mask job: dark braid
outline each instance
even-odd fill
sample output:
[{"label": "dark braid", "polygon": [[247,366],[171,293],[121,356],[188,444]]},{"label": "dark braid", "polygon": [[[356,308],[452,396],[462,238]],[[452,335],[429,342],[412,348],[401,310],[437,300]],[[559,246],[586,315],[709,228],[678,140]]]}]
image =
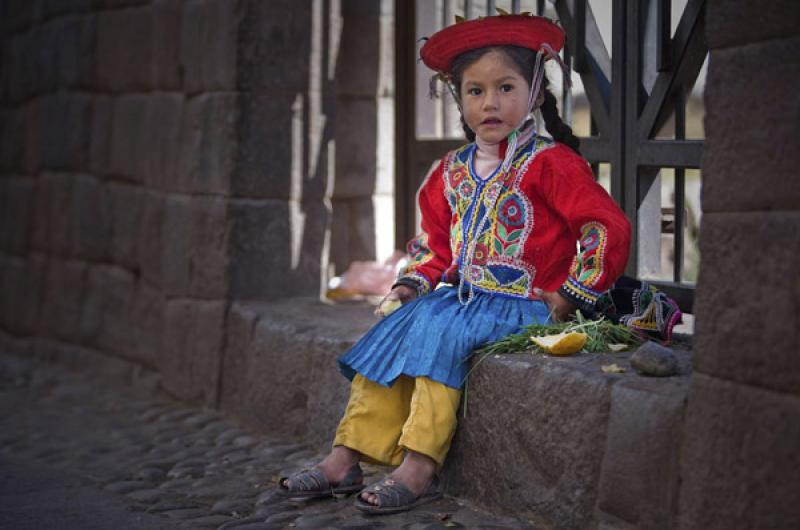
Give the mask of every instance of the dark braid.
[{"label": "dark braid", "polygon": [[[465,69],[491,50],[499,51],[509,58],[515,69],[528,82],[535,66],[536,53],[529,49],[515,46],[497,46],[471,50],[460,55],[454,59],[451,70],[457,94],[460,95],[463,73]],[[547,87],[549,82],[545,74],[543,81],[542,90],[544,97],[544,101],[540,108],[545,124],[546,129],[555,141],[563,143],[579,154],[580,141],[573,133],[571,128],[559,117],[556,99]],[[466,123],[462,114],[460,119],[467,140],[471,142],[475,141],[475,134]]]},{"label": "dark braid", "polygon": [[544,82],[542,88],[544,100],[540,108],[541,113],[545,122],[545,127],[555,141],[565,144],[579,155],[580,139],[574,135],[572,130],[561,118],[558,112],[557,103],[555,97],[548,88],[549,83],[545,75]]}]

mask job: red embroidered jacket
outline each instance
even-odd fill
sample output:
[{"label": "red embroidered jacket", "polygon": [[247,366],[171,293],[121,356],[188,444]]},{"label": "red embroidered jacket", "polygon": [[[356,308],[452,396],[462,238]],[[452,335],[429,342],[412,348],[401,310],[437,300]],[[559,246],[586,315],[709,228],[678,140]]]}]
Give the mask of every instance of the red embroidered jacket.
[{"label": "red embroidered jacket", "polygon": [[[627,261],[630,242],[630,224],[624,214],[603,188],[594,181],[588,163],[568,147],[542,138],[536,137],[518,149],[508,174],[497,171],[483,180],[476,175],[472,163],[476,144],[470,144],[449,153],[427,177],[417,194],[422,216],[422,232],[407,245],[411,263],[400,273],[400,283],[415,282],[420,294],[427,294],[441,281],[457,284],[461,274],[475,289],[511,296],[536,299],[533,288],[559,292],[580,308],[591,309],[600,294],[609,288],[622,273]],[[467,249],[477,229],[478,233],[469,270],[464,270]]]}]

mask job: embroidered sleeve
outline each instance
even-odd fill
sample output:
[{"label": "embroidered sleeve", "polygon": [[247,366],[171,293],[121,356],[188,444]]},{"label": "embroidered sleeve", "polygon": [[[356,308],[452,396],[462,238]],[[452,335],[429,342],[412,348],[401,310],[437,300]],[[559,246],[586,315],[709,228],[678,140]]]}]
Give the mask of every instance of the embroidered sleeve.
[{"label": "embroidered sleeve", "polygon": [[585,310],[593,308],[601,292],[596,290],[596,286],[604,274],[605,256],[606,245],[608,236],[606,228],[599,222],[589,222],[582,226],[579,241],[579,250],[570,269],[569,275],[559,291],[578,307]]},{"label": "embroidered sleeve", "polygon": [[396,284],[406,285],[416,288],[418,295],[428,294],[434,289],[452,260],[449,238],[451,214],[450,206],[445,197],[443,182],[444,160],[432,167],[418,193],[418,199],[421,215],[421,232],[407,244],[409,263],[400,273]]},{"label": "embroidered sleeve", "polygon": [[562,215],[578,243],[578,250],[568,274],[558,292],[580,309],[590,312],[601,294],[610,288],[614,282],[623,272],[628,259],[630,240],[630,224],[622,211],[604,189],[594,181],[589,166],[585,161],[570,152],[561,159],[559,164],[551,168],[549,200]]}]

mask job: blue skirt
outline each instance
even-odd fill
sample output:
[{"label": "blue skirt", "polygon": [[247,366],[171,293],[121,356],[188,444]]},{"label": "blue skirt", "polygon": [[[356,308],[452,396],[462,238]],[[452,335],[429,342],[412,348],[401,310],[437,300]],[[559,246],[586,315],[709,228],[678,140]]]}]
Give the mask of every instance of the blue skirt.
[{"label": "blue skirt", "polygon": [[380,321],[349,350],[337,360],[342,373],[351,380],[357,372],[375,383],[390,387],[401,374],[413,377],[424,376],[456,389],[462,388],[469,368],[468,357],[477,348],[511,334],[520,332],[523,326],[534,323],[546,323],[550,314],[543,301],[517,298],[475,290],[472,302],[467,306],[460,305],[456,287],[442,287],[427,295],[418,298],[404,305]]}]

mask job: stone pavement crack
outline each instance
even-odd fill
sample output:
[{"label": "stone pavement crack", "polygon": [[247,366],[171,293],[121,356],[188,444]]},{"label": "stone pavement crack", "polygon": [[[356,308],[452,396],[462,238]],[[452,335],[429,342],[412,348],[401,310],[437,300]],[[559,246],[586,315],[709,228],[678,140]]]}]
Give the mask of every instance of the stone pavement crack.
[{"label": "stone pavement crack", "polygon": [[[197,529],[212,528],[244,530],[290,528],[360,529],[377,528],[433,529],[438,528],[533,528],[528,522],[479,511],[467,503],[448,497],[411,512],[378,518],[363,515],[353,507],[352,498],[298,502],[275,496],[274,487],[277,475],[313,465],[322,457],[302,444],[250,432],[217,412],[188,406],[131,386],[90,381],[88,376],[66,371],[62,366],[41,364],[17,357],[0,356],[0,528],[36,528]],[[387,470],[365,464],[365,481],[374,481]]]}]

